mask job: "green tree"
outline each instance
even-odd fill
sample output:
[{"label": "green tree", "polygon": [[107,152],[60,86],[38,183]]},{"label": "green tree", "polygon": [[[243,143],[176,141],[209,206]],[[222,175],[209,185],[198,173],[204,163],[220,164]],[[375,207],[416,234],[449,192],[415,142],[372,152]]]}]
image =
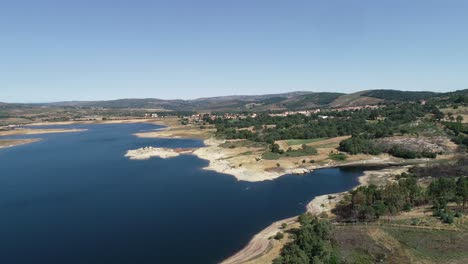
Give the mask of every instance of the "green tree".
[{"label": "green tree", "polygon": [[461,177],[457,180],[456,187],[456,195],[459,200],[462,204],[462,208],[464,211],[467,202],[468,200],[468,177]]},{"label": "green tree", "polygon": [[433,205],[437,211],[446,210],[447,205],[449,201],[453,200],[455,197],[455,193],[456,185],[455,181],[451,178],[447,178],[439,178],[431,182],[427,189],[428,195],[432,201]]}]

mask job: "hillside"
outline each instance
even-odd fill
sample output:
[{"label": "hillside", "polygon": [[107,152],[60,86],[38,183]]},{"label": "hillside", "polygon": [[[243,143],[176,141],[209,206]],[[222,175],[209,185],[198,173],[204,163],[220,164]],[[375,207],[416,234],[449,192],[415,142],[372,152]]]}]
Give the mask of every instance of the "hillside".
[{"label": "hillside", "polygon": [[366,91],[361,95],[368,97],[376,98],[388,101],[411,101],[426,100],[435,97],[439,94],[434,92],[420,91],[409,91],[387,90],[372,90],[370,91]]},{"label": "hillside", "polygon": [[[190,100],[168,100],[152,98],[134,99],[125,99],[98,101],[75,101],[59,102],[39,104],[14,104],[17,108],[19,106],[26,107],[66,107],[89,108],[124,109],[155,109],[175,111],[196,111],[200,112],[217,111],[232,111],[236,112],[247,111],[301,110],[319,108],[337,108],[379,104],[381,103],[402,102],[426,100],[437,98],[448,98],[459,97],[459,100],[466,100],[468,89],[446,93],[388,90],[368,90],[349,94],[334,92],[313,92],[301,91],[286,93],[258,95],[236,95],[201,98]],[[12,106],[12,104],[0,103],[0,107]]]}]

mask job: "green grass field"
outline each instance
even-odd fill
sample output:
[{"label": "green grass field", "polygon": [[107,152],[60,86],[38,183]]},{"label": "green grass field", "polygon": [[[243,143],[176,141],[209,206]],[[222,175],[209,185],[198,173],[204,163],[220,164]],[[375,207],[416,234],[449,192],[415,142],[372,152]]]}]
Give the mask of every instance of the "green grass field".
[{"label": "green grass field", "polygon": [[306,144],[321,141],[326,139],[328,138],[316,138],[312,139],[295,139],[287,140],[287,143],[289,146],[298,145]]}]

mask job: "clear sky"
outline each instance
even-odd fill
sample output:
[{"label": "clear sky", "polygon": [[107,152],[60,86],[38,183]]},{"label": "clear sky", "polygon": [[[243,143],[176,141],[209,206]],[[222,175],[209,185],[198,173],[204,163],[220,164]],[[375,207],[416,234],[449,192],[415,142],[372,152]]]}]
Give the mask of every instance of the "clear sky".
[{"label": "clear sky", "polygon": [[78,0],[7,0],[0,3],[0,101],[13,102],[44,102],[64,100],[91,100],[125,98],[190,98],[234,94],[261,94],[301,90],[350,92],[368,89],[389,89],[445,91],[468,88],[468,0],[454,0],[321,0],[166,0]]}]

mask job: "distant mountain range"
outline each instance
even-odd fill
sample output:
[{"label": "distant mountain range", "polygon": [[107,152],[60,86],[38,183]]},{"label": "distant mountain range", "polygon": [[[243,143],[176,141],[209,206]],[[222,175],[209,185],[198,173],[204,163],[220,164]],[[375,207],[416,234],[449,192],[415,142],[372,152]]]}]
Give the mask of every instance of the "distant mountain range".
[{"label": "distant mountain range", "polygon": [[468,89],[453,92],[441,93],[422,91],[418,92],[412,91],[386,90],[369,90],[349,94],[334,92],[315,92],[299,91],[287,93],[258,95],[237,95],[200,98],[192,100],[165,100],[152,98],[136,99],[124,99],[100,101],[72,101],[37,104],[12,104],[0,103],[0,108],[24,106],[59,107],[91,107],[114,108],[136,108],[155,109],[179,111],[236,111],[255,110],[259,111],[266,110],[296,110],[316,108],[320,107],[327,108],[332,108],[356,106],[369,105],[388,102],[397,102],[427,100],[433,98],[457,95],[468,95]]}]

